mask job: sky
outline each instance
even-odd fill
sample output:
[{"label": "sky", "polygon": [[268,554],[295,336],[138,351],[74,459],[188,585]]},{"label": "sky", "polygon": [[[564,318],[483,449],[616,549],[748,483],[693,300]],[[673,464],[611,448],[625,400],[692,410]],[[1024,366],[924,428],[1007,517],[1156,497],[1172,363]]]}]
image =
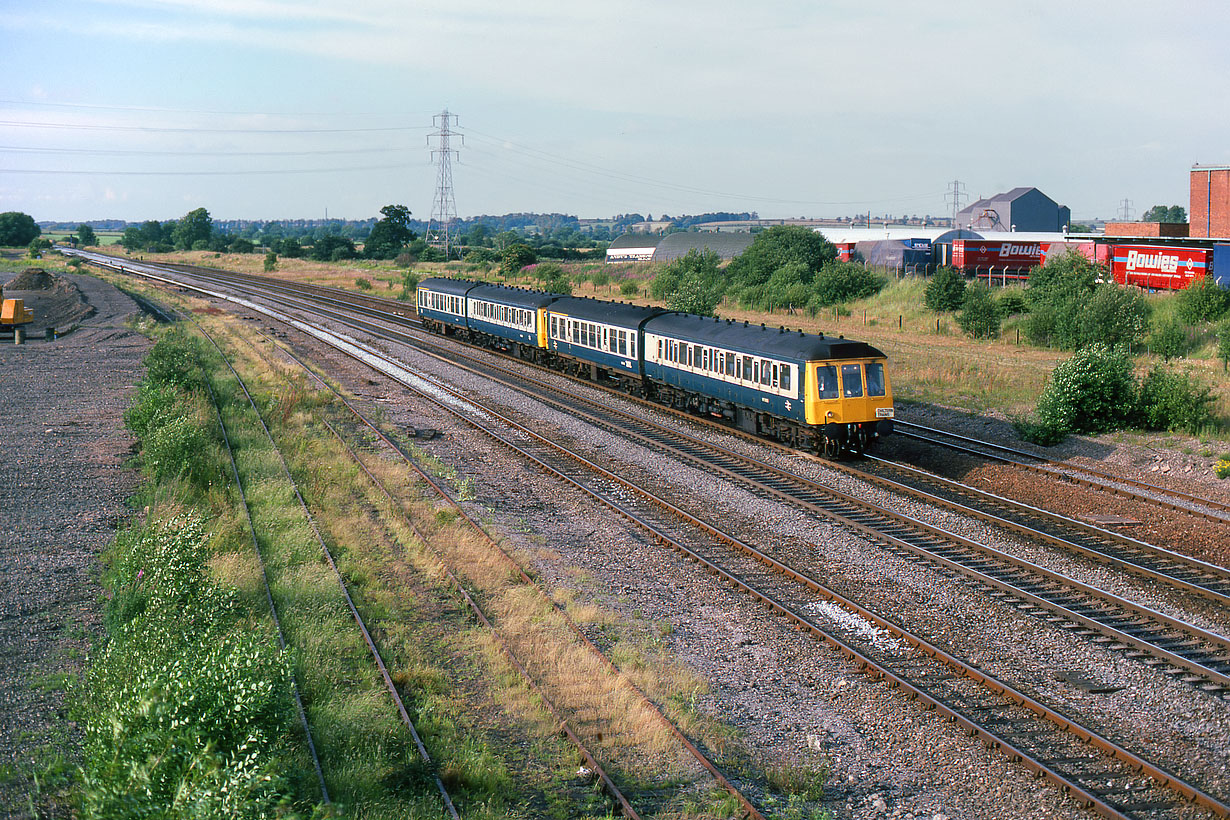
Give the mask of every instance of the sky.
[{"label": "sky", "polygon": [[1036,186],[1082,219],[1115,218],[1127,199],[1136,217],[1155,204],[1188,206],[1188,172],[1193,164],[1229,164],[1230,5],[1222,2],[952,2],[808,0],[617,2],[345,0],[0,0],[0,208],[54,221],[173,219],[202,206],[216,219],[369,218],[387,204],[404,204],[421,220],[433,215],[442,112],[449,111],[452,184],[458,216],[554,211],[588,218],[755,210],[762,217],[949,214],[954,180],[970,201],[1018,186]]}]

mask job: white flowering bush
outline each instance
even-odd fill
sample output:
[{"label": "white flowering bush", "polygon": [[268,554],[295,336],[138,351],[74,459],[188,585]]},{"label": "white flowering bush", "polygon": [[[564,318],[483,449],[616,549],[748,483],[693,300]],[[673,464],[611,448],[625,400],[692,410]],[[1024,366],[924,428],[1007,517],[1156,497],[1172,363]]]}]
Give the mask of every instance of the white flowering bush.
[{"label": "white flowering bush", "polygon": [[1131,425],[1136,418],[1137,388],[1132,361],[1126,352],[1097,343],[1080,350],[1052,370],[1035,410],[1036,421],[1018,425],[1018,431],[1028,440],[1043,444],[1054,444],[1069,433],[1098,433]]},{"label": "white flowering bush", "polygon": [[108,609],[109,638],[84,678],[78,709],[85,737],[81,815],[86,818],[193,817],[261,818],[286,815],[280,806],[283,783],[270,769],[270,751],[289,726],[289,668],[271,641],[242,627],[234,594],[213,584],[207,573],[207,533],[199,517],[189,516],[124,532],[113,548],[106,580],[114,594]]}]

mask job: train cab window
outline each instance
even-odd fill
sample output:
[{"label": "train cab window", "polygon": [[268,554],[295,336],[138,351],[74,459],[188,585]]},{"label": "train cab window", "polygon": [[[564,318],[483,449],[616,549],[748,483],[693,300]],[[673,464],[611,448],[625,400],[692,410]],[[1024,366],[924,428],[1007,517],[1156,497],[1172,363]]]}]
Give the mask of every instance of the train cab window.
[{"label": "train cab window", "polygon": [[859,397],[863,396],[862,369],[861,365],[855,364],[846,364],[841,366],[841,372],[844,397],[848,398]]},{"label": "train cab window", "polygon": [[817,377],[818,395],[820,399],[837,399],[839,396],[839,391],[837,369],[835,365],[820,365],[817,369]]},{"label": "train cab window", "polygon": [[885,384],[883,367],[882,363],[874,362],[865,365],[866,375],[866,379],[867,395],[871,397],[881,397],[885,396]]}]

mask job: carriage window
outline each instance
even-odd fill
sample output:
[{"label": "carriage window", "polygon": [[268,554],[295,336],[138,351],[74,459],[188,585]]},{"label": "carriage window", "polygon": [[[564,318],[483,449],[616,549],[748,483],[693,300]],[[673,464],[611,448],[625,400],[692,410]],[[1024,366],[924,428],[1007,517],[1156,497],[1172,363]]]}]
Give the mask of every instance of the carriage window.
[{"label": "carriage window", "polygon": [[780,374],[781,376],[780,385],[783,390],[790,390],[792,381],[791,372],[792,368],[789,366],[782,366]]},{"label": "carriage window", "polygon": [[658,358],[661,359],[663,358],[663,340],[659,339],[658,342]]},{"label": "carriage window", "polygon": [[866,383],[868,396],[881,397],[885,396],[885,387],[883,363],[869,363],[865,366],[866,370]]},{"label": "carriage window", "polygon": [[841,366],[842,374],[843,393],[846,398],[859,397],[863,396],[862,371],[862,367],[857,364],[847,364]]},{"label": "carriage window", "polygon": [[761,365],[761,377],[760,381],[762,385],[767,385],[771,384],[772,378],[772,373],[770,369],[770,362],[764,361]]},{"label": "carriage window", "polygon": [[772,386],[777,387],[779,383],[779,365],[775,363],[772,366]]},{"label": "carriage window", "polygon": [[742,356],[742,379],[745,381],[752,381],[753,377],[752,368],[752,358],[748,356]]},{"label": "carriage window", "polygon": [[760,364],[759,360],[754,360],[752,367],[752,382],[759,382],[760,378]]},{"label": "carriage window", "polygon": [[832,365],[822,365],[817,368],[817,375],[818,395],[820,399],[835,399],[839,397],[838,379],[836,366]]},{"label": "carriage window", "polygon": [[729,352],[725,354],[726,356],[726,371],[727,375],[734,376],[736,375],[736,363],[735,354]]}]

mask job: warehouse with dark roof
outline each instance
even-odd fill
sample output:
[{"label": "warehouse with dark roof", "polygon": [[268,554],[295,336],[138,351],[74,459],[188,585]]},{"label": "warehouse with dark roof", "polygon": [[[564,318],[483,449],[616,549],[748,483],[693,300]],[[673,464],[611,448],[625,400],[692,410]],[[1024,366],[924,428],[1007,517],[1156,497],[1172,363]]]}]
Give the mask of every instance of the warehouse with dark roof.
[{"label": "warehouse with dark roof", "polygon": [[1030,187],[1018,187],[990,198],[980,199],[956,214],[954,227],[980,231],[1063,232],[1069,224],[1071,219],[1070,209],[1060,205],[1037,189]]}]

